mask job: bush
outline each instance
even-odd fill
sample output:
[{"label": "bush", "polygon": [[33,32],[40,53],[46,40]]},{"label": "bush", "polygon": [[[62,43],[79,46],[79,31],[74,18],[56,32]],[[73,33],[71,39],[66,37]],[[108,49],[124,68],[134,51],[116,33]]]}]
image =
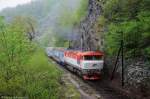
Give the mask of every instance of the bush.
[{"label": "bush", "polygon": [[27,84],[25,88],[27,93],[25,94],[31,98],[42,99],[48,99],[46,98],[54,99],[58,98],[59,90],[60,85],[59,84],[60,74],[61,74],[59,70],[54,66],[55,65],[51,63],[53,62],[48,62],[48,60],[45,56],[41,51],[38,51],[34,53],[34,54],[29,61],[26,67],[26,74],[27,74],[25,78]]},{"label": "bush", "polygon": [[17,97],[27,97],[30,99],[54,99],[58,98],[60,83],[59,85],[60,74],[61,74],[59,70],[55,67],[55,65],[48,61],[48,59],[44,54],[42,50],[39,50],[38,46],[35,46],[35,43],[31,42],[28,38],[26,34],[24,26],[22,22],[14,21],[12,23],[8,24],[5,23],[3,17],[0,17],[0,69],[0,96],[10,96],[10,98]]},{"label": "bush", "polygon": [[53,62],[48,61],[48,59],[44,54],[43,52],[38,50],[39,51],[34,52],[33,56],[32,56],[28,59],[27,63],[22,69],[21,74],[15,74],[12,78],[7,81],[5,79],[5,74],[4,76],[0,74],[0,93],[5,96],[20,96],[27,97],[30,99],[57,99],[59,96],[60,89],[59,91],[60,85],[59,81],[61,76],[61,71],[56,68],[54,64],[51,63]]}]

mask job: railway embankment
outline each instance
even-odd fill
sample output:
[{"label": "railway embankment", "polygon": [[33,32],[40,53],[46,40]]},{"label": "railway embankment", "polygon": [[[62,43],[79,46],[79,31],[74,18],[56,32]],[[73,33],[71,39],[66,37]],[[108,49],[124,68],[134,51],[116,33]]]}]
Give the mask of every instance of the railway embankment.
[{"label": "railway embankment", "polygon": [[60,91],[61,89],[60,94],[61,99],[103,99],[101,95],[97,93],[95,89],[91,86],[90,86],[83,80],[77,75],[76,75],[70,71],[68,70],[64,67],[58,64],[54,61],[53,62],[53,63],[57,68],[63,72],[60,80],[61,86]]},{"label": "railway embankment", "polygon": [[62,76],[61,81],[62,88],[60,89],[62,89],[62,93],[59,95],[63,96],[60,98],[65,99],[80,99],[81,97],[80,93],[76,87],[72,82],[70,76],[70,74],[66,73],[65,72]]},{"label": "railway embankment", "polygon": [[55,61],[51,61],[53,64],[54,65],[58,68],[56,69],[59,69],[62,73],[61,79],[59,80],[60,82],[61,87],[60,87],[59,91],[60,89],[60,96],[58,96],[62,99],[81,99],[81,95],[80,92],[79,92],[77,87],[73,84],[70,75],[71,77],[70,73],[68,73],[65,69],[58,65]]}]

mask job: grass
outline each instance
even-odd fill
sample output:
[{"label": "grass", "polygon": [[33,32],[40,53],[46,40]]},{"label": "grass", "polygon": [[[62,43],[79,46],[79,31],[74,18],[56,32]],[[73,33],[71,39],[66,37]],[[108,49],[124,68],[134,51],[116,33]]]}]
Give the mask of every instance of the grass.
[{"label": "grass", "polygon": [[80,93],[77,89],[72,83],[67,75],[68,74],[64,74],[62,78],[62,90],[61,97],[62,95],[61,99],[81,99],[81,97]]}]

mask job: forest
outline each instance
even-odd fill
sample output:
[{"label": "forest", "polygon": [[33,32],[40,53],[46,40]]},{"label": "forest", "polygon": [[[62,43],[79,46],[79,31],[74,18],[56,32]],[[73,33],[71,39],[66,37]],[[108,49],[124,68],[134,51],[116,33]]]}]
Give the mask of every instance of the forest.
[{"label": "forest", "polygon": [[[92,50],[101,50],[105,53],[106,71],[107,74],[110,75],[114,66],[117,54],[121,45],[121,39],[124,43],[123,47],[125,64],[125,83],[127,87],[137,88],[136,92],[137,91],[147,91],[146,94],[150,94],[147,90],[150,90],[150,23],[150,0],[63,0],[58,1],[54,0],[36,0],[28,4],[24,5],[20,5],[14,8],[7,8],[0,12],[0,96],[20,96],[27,97],[30,99],[57,99],[61,98],[60,93],[63,93],[61,89],[62,87],[60,79],[63,73],[60,69],[56,68],[55,64],[45,56],[45,47],[51,46],[62,47],[68,47],[73,49]],[[121,76],[121,72],[120,61],[118,64],[118,69],[116,72]],[[81,40],[83,40],[83,44],[81,44]],[[130,76],[129,73],[133,73]],[[119,56],[119,61],[121,58]]]},{"label": "forest", "polygon": [[29,30],[26,26],[23,20],[15,19],[10,23],[5,23],[4,18],[5,17],[1,17],[0,20],[0,53],[1,51],[0,58],[0,86],[0,95],[5,96],[27,96],[32,99],[51,98],[57,98],[59,94],[58,88],[59,90],[60,85],[58,82],[61,73],[51,62],[50,64],[47,58],[46,58],[44,53],[42,49],[38,47],[38,45],[37,44],[32,42],[28,35]]},{"label": "forest", "polygon": [[[114,67],[117,55],[121,46],[121,40],[123,40],[124,45],[123,43],[124,64],[124,70],[125,74],[124,76],[125,80],[124,80],[126,87],[133,87],[132,92],[139,91],[145,93],[150,89],[150,83],[149,85],[150,77],[149,73],[150,71],[150,10],[149,3],[150,5],[150,0],[99,0],[100,4],[102,8],[102,13],[100,16],[99,21],[95,24],[98,24],[99,28],[101,28],[100,32],[97,32],[101,35],[102,33],[104,36],[104,49],[106,56],[106,63],[108,66],[109,70],[112,70]],[[121,57],[120,55],[119,60],[117,73],[118,71],[120,75],[122,74],[121,67]]]},{"label": "forest", "polygon": [[[16,97],[34,99],[58,99],[64,95],[63,88],[65,87],[61,85],[61,79],[63,72],[55,66],[57,65],[50,60],[49,60],[45,53],[45,49],[48,45],[55,46],[68,46],[68,42],[65,36],[70,31],[72,26],[74,22],[80,21],[80,17],[84,15],[85,8],[82,8],[81,5],[85,5],[84,1],[80,0],[72,0],[70,3],[69,0],[65,0],[65,2],[61,1],[58,3],[54,0],[37,0],[25,5],[20,5],[14,8],[7,8],[0,12],[0,70],[0,98],[7,98]],[[73,4],[77,4],[72,8],[74,11],[72,15],[72,10],[68,10]],[[65,16],[70,16],[71,20],[67,20]],[[70,90],[73,91],[73,89],[71,86]],[[59,19],[55,19],[54,15]],[[59,8],[58,5],[62,5]],[[63,12],[67,9],[67,12]],[[60,33],[61,30],[64,33]],[[57,24],[57,29],[56,27]],[[54,40],[52,41],[49,40]]]},{"label": "forest", "polygon": [[[150,1],[148,0],[125,0],[127,1],[121,0],[105,0],[106,3],[104,4],[103,15],[106,19],[105,19],[107,26],[108,31],[106,35],[106,45],[110,45],[108,46],[106,46],[107,52],[111,55],[113,55],[116,51],[118,47],[121,35],[120,32],[123,32],[123,38],[125,43],[124,45],[125,49],[126,57],[135,57],[133,58],[140,57],[149,59],[150,53],[150,45],[149,47],[150,41],[150,35],[149,31],[150,27],[149,21],[150,23],[150,11],[149,13],[150,7],[149,8]],[[109,49],[112,48],[114,49]]]}]

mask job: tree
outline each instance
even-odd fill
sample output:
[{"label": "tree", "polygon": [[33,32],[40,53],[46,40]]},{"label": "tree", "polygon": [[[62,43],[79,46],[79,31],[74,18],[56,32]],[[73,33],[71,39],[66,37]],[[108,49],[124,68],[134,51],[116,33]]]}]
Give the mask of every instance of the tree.
[{"label": "tree", "polygon": [[[22,77],[24,72],[24,68],[23,67],[25,64],[29,54],[33,47],[30,46],[32,46],[32,42],[31,44],[28,39],[25,35],[26,35],[25,33],[23,24],[19,23],[14,24],[14,22],[10,23],[12,24],[7,24],[1,21],[0,33],[0,53],[1,51],[0,59],[1,65],[0,63],[1,69],[1,78],[0,80],[2,84],[1,83],[0,90],[4,89],[8,91],[5,91],[4,95],[13,95],[18,94],[19,96],[20,92],[17,90],[16,89],[17,87],[20,88],[24,82],[23,78]],[[9,90],[6,89],[11,89]]]},{"label": "tree", "polygon": [[23,29],[24,27],[24,31],[25,31],[27,36],[30,41],[31,41],[35,38],[36,32],[37,23],[36,20],[31,17],[20,16],[16,16],[16,18],[15,16],[12,23],[15,24],[22,25]]},{"label": "tree", "polygon": [[26,33],[26,29],[24,21],[17,20],[17,19],[13,20],[10,24],[6,24],[3,17],[0,17],[0,68],[0,91],[1,95],[5,96],[16,97],[27,97],[33,99],[33,98],[40,99],[49,99],[53,98],[55,99],[59,97],[59,88],[60,86],[59,81],[61,72],[52,64],[48,60],[46,56],[45,58],[45,53],[39,48],[38,48],[34,42],[31,42]]},{"label": "tree", "polygon": [[149,33],[150,35],[149,31],[150,25],[149,26],[150,16],[149,18],[150,9],[148,5],[146,5],[150,2],[147,0],[107,0],[105,4],[103,9],[104,11],[104,15],[107,20],[107,24],[104,26],[108,28],[108,31],[105,33],[106,49],[109,54],[114,55],[116,52],[119,45],[120,40],[120,36],[117,32],[121,31],[124,33],[125,47],[125,52],[127,57],[130,56],[128,57],[146,56],[147,58],[149,51],[149,38],[150,40]]}]

